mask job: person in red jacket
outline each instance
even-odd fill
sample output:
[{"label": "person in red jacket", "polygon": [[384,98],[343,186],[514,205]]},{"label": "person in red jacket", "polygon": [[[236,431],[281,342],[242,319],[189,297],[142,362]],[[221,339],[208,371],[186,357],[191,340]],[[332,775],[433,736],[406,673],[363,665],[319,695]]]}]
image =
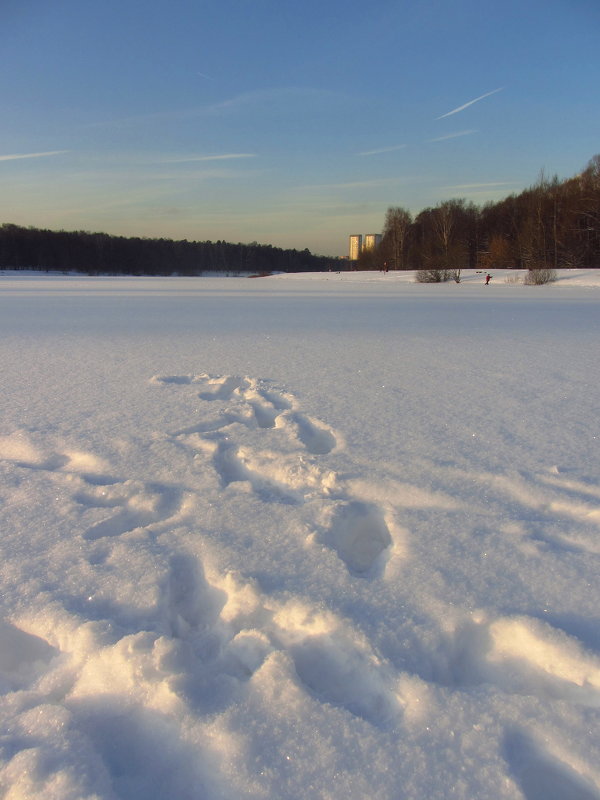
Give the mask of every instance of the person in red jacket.
[{"label": "person in red jacket", "polygon": [[490,280],[492,279],[492,276],[488,273],[487,275],[486,273],[485,284],[486,285],[488,285]]}]

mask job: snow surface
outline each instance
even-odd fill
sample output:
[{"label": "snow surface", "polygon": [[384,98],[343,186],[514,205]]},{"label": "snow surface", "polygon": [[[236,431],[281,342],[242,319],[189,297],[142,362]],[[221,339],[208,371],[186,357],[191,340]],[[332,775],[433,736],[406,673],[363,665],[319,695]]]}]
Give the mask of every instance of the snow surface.
[{"label": "snow surface", "polygon": [[418,285],[408,273],[326,273],[256,279],[94,278],[3,273],[0,277],[1,364],[0,491],[0,794],[9,800],[306,798],[599,800],[600,796],[600,547],[599,414],[600,270],[573,270],[551,286],[531,287],[506,282],[499,270],[488,288],[474,271],[460,284]]}]

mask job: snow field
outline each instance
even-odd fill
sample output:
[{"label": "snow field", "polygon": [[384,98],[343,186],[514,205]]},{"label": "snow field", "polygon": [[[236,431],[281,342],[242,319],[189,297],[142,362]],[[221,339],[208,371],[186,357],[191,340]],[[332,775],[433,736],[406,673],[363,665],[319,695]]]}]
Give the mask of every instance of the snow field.
[{"label": "snow field", "polygon": [[[18,284],[14,294],[2,298],[5,377],[0,453],[2,619],[0,626],[0,785],[6,798],[470,798],[599,798],[600,639],[597,634],[599,497],[595,395],[583,387],[598,385],[596,302],[582,289],[544,288],[531,302],[531,287],[508,287],[492,301],[479,292],[454,311],[446,287],[405,299],[406,286],[384,299],[376,276],[330,296],[314,275],[312,281],[275,278],[247,295],[244,282],[210,282],[182,300],[144,298],[144,280],[126,318],[111,295],[101,298],[83,287],[76,309],[59,278],[56,301]],[[12,318],[7,301],[18,302],[19,291],[26,302]]]}]

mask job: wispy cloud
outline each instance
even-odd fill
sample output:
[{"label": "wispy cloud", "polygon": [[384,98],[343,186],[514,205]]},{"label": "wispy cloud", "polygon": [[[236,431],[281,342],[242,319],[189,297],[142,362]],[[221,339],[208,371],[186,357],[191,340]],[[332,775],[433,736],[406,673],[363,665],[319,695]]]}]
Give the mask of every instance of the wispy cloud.
[{"label": "wispy cloud", "polygon": [[172,164],[215,161],[255,158],[257,154],[249,153],[227,153],[225,154],[204,155],[196,156],[190,156],[165,159],[163,163]]},{"label": "wispy cloud", "polygon": [[427,140],[430,142],[438,142],[460,137],[470,135],[475,133],[478,131],[474,129],[467,130],[448,134],[438,137]]},{"label": "wispy cloud", "polygon": [[474,104],[498,92],[502,91],[504,87],[500,87],[496,89],[486,93],[474,99],[469,101],[462,105],[436,118],[438,120],[453,115],[462,111]]},{"label": "wispy cloud", "polygon": [[285,108],[295,110],[318,104],[324,105],[331,104],[336,98],[340,101],[345,100],[344,96],[325,89],[293,87],[279,87],[281,88],[250,91],[205,105],[191,108],[163,111],[89,123],[83,126],[88,129],[111,128],[127,128],[137,125],[167,122],[180,122],[223,115],[240,111],[272,107],[278,109]]},{"label": "wispy cloud", "polygon": [[69,152],[68,150],[59,150],[57,151],[51,151],[35,153],[21,154],[0,155],[0,161],[8,161],[24,159],[37,158],[53,156],[63,154]]},{"label": "wispy cloud", "polygon": [[399,150],[406,148],[406,144],[402,144],[398,145],[386,147],[357,153],[357,155],[362,156],[369,156],[387,153]]},{"label": "wispy cloud", "polygon": [[369,180],[335,183],[304,185],[296,187],[297,190],[319,190],[342,189],[362,189],[375,188],[387,185],[396,184],[402,180],[399,178],[383,178],[381,179],[373,179]]},{"label": "wispy cloud", "polygon": [[278,107],[287,102],[293,108],[298,108],[299,104],[304,104],[308,102],[329,102],[342,96],[330,90],[310,87],[281,87],[277,88],[256,90],[245,92],[202,108],[203,113],[212,114],[249,107],[271,106]]}]

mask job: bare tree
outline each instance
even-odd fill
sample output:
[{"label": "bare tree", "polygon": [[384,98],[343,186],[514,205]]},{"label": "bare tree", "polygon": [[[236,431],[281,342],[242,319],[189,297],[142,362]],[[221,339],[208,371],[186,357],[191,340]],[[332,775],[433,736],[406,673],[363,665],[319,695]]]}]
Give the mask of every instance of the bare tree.
[{"label": "bare tree", "polygon": [[390,265],[392,269],[401,270],[406,268],[406,257],[409,233],[412,225],[412,217],[409,211],[401,207],[389,207],[386,213],[383,236],[383,246],[384,256]]},{"label": "bare tree", "polygon": [[[422,240],[429,240],[421,249],[424,264],[451,270],[456,273],[458,269],[469,266],[475,262],[477,246],[477,231],[478,211],[472,204],[468,205],[464,199],[453,199],[442,202],[432,209],[428,209],[421,213],[418,218],[423,235]],[[461,276],[457,273],[454,278]]]},{"label": "bare tree", "polygon": [[441,247],[444,266],[449,266],[451,242],[456,221],[456,206],[460,201],[449,200],[441,203],[434,209],[434,213],[432,219],[435,233]]}]

